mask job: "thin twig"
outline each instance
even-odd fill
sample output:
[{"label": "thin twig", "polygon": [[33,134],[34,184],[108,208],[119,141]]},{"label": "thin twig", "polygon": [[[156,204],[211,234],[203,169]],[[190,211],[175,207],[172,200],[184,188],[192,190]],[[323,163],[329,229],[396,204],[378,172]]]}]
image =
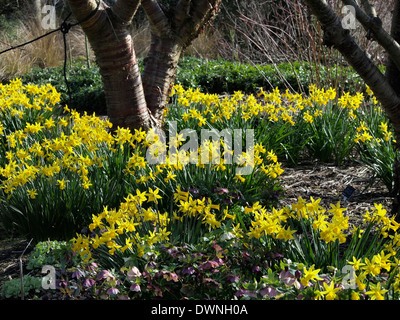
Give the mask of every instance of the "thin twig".
[{"label": "thin twig", "polygon": [[24,289],[23,274],[23,270],[22,257],[29,246],[33,239],[31,239],[25,248],[22,252],[19,258],[20,269],[21,287],[21,300],[24,300]]},{"label": "thin twig", "polygon": [[367,0],[362,0],[361,2],[364,9],[367,14],[371,17],[377,17],[377,13],[375,9],[374,4],[371,3]]}]

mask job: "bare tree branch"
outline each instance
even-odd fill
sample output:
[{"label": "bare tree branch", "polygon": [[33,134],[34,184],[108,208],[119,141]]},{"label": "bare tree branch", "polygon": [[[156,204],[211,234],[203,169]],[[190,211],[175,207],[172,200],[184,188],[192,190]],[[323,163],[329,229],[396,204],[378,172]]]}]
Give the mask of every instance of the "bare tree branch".
[{"label": "bare tree branch", "polygon": [[216,14],[216,9],[219,5],[221,2],[221,0],[197,0],[194,4],[193,11],[192,9],[193,22],[196,24],[203,26],[205,22],[211,20],[212,16]]},{"label": "bare tree branch", "polygon": [[112,12],[123,22],[129,24],[132,20],[136,13],[141,3],[141,0],[117,0],[115,4],[112,7]]},{"label": "bare tree branch", "polygon": [[374,5],[369,2],[368,0],[361,0],[362,7],[363,7],[365,11],[368,15],[368,16],[373,17],[377,17],[377,14]]},{"label": "bare tree branch", "polygon": [[325,0],[305,0],[308,5],[321,23],[324,30],[324,41],[327,45],[332,46],[337,49],[362,78],[371,88],[387,112],[390,119],[398,125],[398,131],[400,128],[400,117],[397,118],[399,111],[394,109],[396,109],[400,103],[400,99],[389,83],[386,77],[380,71],[376,65],[368,58],[366,54],[358,45],[348,31],[344,29],[339,18]]},{"label": "bare tree branch", "polygon": [[170,24],[168,19],[164,12],[160,6],[157,0],[142,0],[142,6],[144,10],[153,29],[153,32],[156,32],[160,36],[164,35],[171,32]]},{"label": "bare tree branch", "polygon": [[[98,1],[102,0],[69,0],[70,7],[72,12],[77,20],[82,20],[89,16],[96,9],[98,5]],[[101,3],[98,11],[88,20],[81,23],[82,28],[84,28],[90,32],[96,32],[100,28],[100,24],[98,20],[101,19],[104,13],[104,8],[109,7],[104,3],[105,2]]]},{"label": "bare tree branch", "polygon": [[216,14],[217,9],[222,0],[214,0],[210,2],[209,0],[198,0],[193,2],[189,13],[187,23],[184,23],[178,31],[181,39],[183,40],[183,46],[184,48],[196,38],[199,34],[201,30],[207,22],[211,21]]},{"label": "bare tree branch", "polygon": [[176,7],[173,24],[178,28],[180,28],[184,23],[184,21],[190,17],[190,9],[192,2],[192,0],[180,0],[177,5]]},{"label": "bare tree branch", "polygon": [[[377,17],[371,17],[364,12],[358,5],[355,0],[341,0],[344,4],[352,6],[355,8],[356,16],[357,20],[361,23],[366,30],[371,30],[374,36],[377,41],[387,52],[392,60],[400,70],[400,46],[382,27],[381,20]],[[369,11],[373,12],[374,10],[369,5]]]}]

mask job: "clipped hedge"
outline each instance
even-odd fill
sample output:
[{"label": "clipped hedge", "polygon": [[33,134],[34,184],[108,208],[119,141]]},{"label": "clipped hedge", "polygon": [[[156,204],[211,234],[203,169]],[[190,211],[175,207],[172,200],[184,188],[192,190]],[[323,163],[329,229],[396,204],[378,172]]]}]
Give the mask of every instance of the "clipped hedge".
[{"label": "clipped hedge", "polygon": [[210,93],[232,93],[239,90],[248,93],[254,93],[258,88],[262,87],[267,90],[271,90],[277,87],[281,89],[286,89],[290,85],[294,91],[301,91],[301,86],[307,85],[309,78],[309,66],[295,61],[292,67],[288,64],[281,64],[274,67],[273,65],[257,66],[235,62],[230,62],[222,60],[211,60],[209,61],[196,59],[191,57],[186,57],[181,60],[177,76],[177,81],[185,87],[199,87],[204,91]]},{"label": "clipped hedge", "polygon": [[[220,94],[225,93],[232,93],[239,90],[246,93],[254,93],[262,86],[266,92],[277,87],[281,90],[289,89],[299,92],[308,92],[308,86],[312,83],[310,76],[315,68],[306,63],[295,62],[291,64],[287,63],[276,65],[256,65],[220,60],[205,60],[192,57],[183,57],[178,66],[176,81],[186,88],[198,88],[203,92]],[[34,68],[22,78],[23,82],[31,82],[38,85],[48,83],[52,84],[61,94],[62,101],[74,109],[87,111],[91,113],[95,111],[99,115],[106,114],[105,98],[98,67],[94,65],[89,68],[81,61],[67,67],[67,77],[72,97],[68,98],[68,92],[63,73],[63,67],[47,69]],[[350,92],[354,91],[356,85],[363,81],[349,68],[341,67],[340,71],[346,75],[345,80],[342,85],[344,90]],[[332,77],[337,67],[330,68],[318,65],[318,71],[322,79]],[[140,66],[143,69],[143,60],[139,60]]]},{"label": "clipped hedge", "polygon": [[37,85],[43,85],[49,83],[54,86],[61,95],[61,100],[63,104],[68,104],[68,106],[77,110],[84,110],[90,112],[88,113],[96,112],[96,114],[106,114],[105,96],[102,87],[102,82],[98,66],[93,66],[88,69],[87,65],[81,62],[76,63],[67,67],[66,73],[71,95],[69,99],[67,86],[65,82],[63,67],[43,69],[35,67],[21,79],[25,83],[33,83]]},{"label": "clipped hedge", "polygon": [[349,67],[312,65],[306,62],[283,63],[275,65],[255,65],[247,63],[231,62],[220,60],[203,60],[191,57],[184,57],[180,62],[176,81],[186,87],[199,87],[202,91],[210,93],[232,93],[239,90],[248,93],[252,93],[256,92],[258,88],[263,87],[265,91],[270,91],[277,87],[283,91],[288,88],[296,92],[304,92],[308,93],[308,88],[312,81],[311,74],[319,73],[321,81],[329,86],[332,83],[330,79],[335,78],[339,75],[343,78],[338,89],[354,93],[363,82],[361,78]]}]

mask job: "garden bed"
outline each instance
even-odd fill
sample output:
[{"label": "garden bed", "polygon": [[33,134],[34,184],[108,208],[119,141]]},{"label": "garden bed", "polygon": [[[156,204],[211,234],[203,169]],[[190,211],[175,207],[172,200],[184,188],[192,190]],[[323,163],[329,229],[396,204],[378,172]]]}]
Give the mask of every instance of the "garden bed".
[{"label": "garden bed", "polygon": [[[33,250],[32,246],[28,246],[29,241],[21,238],[13,239],[1,238],[0,239],[0,288],[3,286],[4,282],[12,278],[13,279],[20,277],[20,265],[19,260],[23,251],[27,249],[22,257],[22,261],[24,269],[23,271],[26,275],[26,268],[27,262],[29,258],[29,253]],[[0,229],[0,233],[3,233],[4,231]]]},{"label": "garden bed", "polygon": [[[321,199],[321,205],[325,207],[329,208],[329,204],[336,204],[339,200],[344,208],[345,207],[350,215],[350,220],[354,223],[363,218],[362,215],[373,206],[374,203],[380,203],[389,210],[392,202],[392,198],[384,185],[380,182],[371,180],[372,172],[363,166],[356,163],[352,163],[342,166],[337,166],[333,165],[309,162],[300,164],[295,167],[291,167],[283,166],[284,172],[280,177],[285,190],[284,197],[281,201],[282,205],[290,205],[297,201],[299,196],[308,201],[311,196],[315,199]],[[348,185],[355,189],[350,198],[345,201],[343,193]]]},{"label": "garden bed", "polygon": [[[400,279],[397,269],[389,275],[383,271],[392,271],[388,259],[398,253],[398,235],[388,238],[400,225],[388,213],[391,201],[389,194],[392,185],[393,137],[382,111],[374,102],[372,91],[365,99],[362,94],[336,96],[336,91],[312,88],[309,97],[276,91],[247,96],[239,92],[222,97],[202,93],[198,90],[174,86],[171,102],[165,112],[166,132],[177,131],[176,142],[184,142],[184,129],[193,128],[190,133],[202,137],[204,127],[212,127],[219,132],[227,128],[242,128],[233,135],[246,133],[246,147],[254,133],[254,153],[244,152],[232,163],[226,166],[218,142],[204,140],[188,152],[169,153],[168,161],[160,161],[160,152],[174,145],[172,137],[166,146],[154,132],[131,131],[120,128],[110,134],[108,121],[64,108],[67,115],[61,118],[53,107],[37,110],[19,101],[38,101],[54,106],[61,98],[53,86],[24,85],[17,79],[4,87],[4,95],[15,107],[6,109],[3,124],[10,150],[2,150],[3,199],[1,211],[3,228],[36,240],[37,245],[24,265],[30,263],[24,273],[29,288],[41,297],[41,269],[45,264],[61,269],[56,292],[48,292],[42,299],[209,299],[253,299],[379,298],[398,299]],[[24,239],[13,242],[3,239],[1,278],[4,298],[19,298],[20,277],[18,260],[23,250]],[[345,267],[355,263],[366,266],[357,269],[358,287],[347,288]],[[345,199],[343,192],[350,187],[355,188],[350,198]],[[219,156],[210,162],[210,146]],[[208,154],[208,161],[192,163],[191,160],[202,160]],[[73,253],[68,242],[46,240],[71,240]],[[15,281],[5,282],[11,276]]]},{"label": "garden bed", "polygon": [[[298,196],[308,201],[311,196],[315,199],[321,199],[321,205],[328,208],[330,203],[336,203],[340,201],[342,206],[346,208],[349,215],[350,223],[357,225],[363,218],[363,214],[373,206],[373,203],[382,203],[385,207],[390,208],[392,199],[383,183],[376,182],[370,187],[372,173],[367,169],[359,164],[353,163],[342,166],[338,166],[313,162],[304,162],[295,167],[292,167],[283,165],[284,173],[280,176],[280,180],[284,188],[284,196],[281,200],[281,206],[290,205],[298,200]],[[20,277],[20,272],[19,259],[24,249],[26,248],[29,241],[21,238],[12,239],[0,238],[0,288],[3,283],[11,278],[15,279]],[[22,258],[24,269],[24,276],[30,272],[26,268],[30,252],[32,251],[33,247],[29,245]],[[343,192],[348,184],[355,188],[355,190],[351,197],[345,202]]]}]

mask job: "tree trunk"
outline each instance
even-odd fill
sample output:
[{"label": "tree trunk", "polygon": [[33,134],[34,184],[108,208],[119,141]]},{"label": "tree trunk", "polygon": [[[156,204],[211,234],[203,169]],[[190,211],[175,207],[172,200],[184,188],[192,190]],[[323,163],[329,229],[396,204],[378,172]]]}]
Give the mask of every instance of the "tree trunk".
[{"label": "tree trunk", "polygon": [[[400,166],[399,151],[400,137],[396,135],[397,142],[395,146],[396,154],[393,171],[393,177],[394,183],[392,192],[393,198],[392,210],[392,214],[397,214],[400,210]],[[386,71],[386,76],[390,84],[395,91],[400,97],[400,73],[399,68],[389,55]],[[391,35],[396,42],[400,43],[400,1],[395,1],[395,6],[393,11],[393,15],[391,29]],[[399,216],[397,220],[400,220],[400,216]]]},{"label": "tree trunk", "polygon": [[151,113],[158,122],[162,121],[164,107],[167,103],[175,79],[179,58],[188,45],[198,36],[205,24],[213,18],[218,10],[218,6],[221,0],[214,0],[210,2],[209,0],[180,0],[175,7],[164,8],[155,0],[143,0],[142,5],[150,22],[152,30],[151,35],[151,44],[149,53],[145,60],[145,68],[143,72],[143,86],[145,91],[146,101]]},{"label": "tree trunk", "polygon": [[[396,5],[393,14],[393,20],[391,34],[391,40],[380,28],[382,28],[374,24],[372,31],[374,36],[382,46],[386,47],[389,58],[389,63],[386,74],[387,75],[383,75],[375,64],[369,59],[365,53],[358,45],[347,30],[343,29],[339,18],[325,0],[305,0],[308,5],[316,16],[324,29],[324,41],[326,45],[333,47],[338,50],[361,77],[370,87],[382,105],[393,128],[397,142],[396,151],[400,143],[400,91],[399,70],[397,67],[399,58],[398,41],[400,38],[400,5],[399,0],[396,0]],[[398,214],[400,206],[400,160],[397,153],[393,170],[394,188],[393,195],[394,199],[392,207],[392,214]],[[351,3],[355,6],[358,6],[356,2],[352,1],[342,0],[346,3]],[[367,19],[358,19],[363,21],[365,26],[368,27]]]},{"label": "tree trunk", "polygon": [[42,9],[41,0],[34,0],[34,6],[35,14],[34,12],[37,21],[40,26],[41,23],[42,13]]},{"label": "tree trunk", "polygon": [[[103,1],[96,13],[88,20],[81,23],[81,26],[86,34],[95,54],[102,78],[107,107],[107,113],[115,129],[119,127],[137,128],[142,127],[145,131],[156,124],[152,118],[146,104],[138,62],[136,57],[132,39],[126,19],[133,17],[141,1],[117,1],[114,12]],[[82,20],[95,10],[96,10],[97,4],[95,0],[69,0],[71,9],[78,20]],[[130,7],[123,6],[129,3]]]},{"label": "tree trunk", "polygon": [[[220,0],[179,0],[176,6],[167,8],[161,7],[157,0],[117,0],[113,7],[108,7],[103,1],[96,12],[97,0],[69,0],[72,12],[79,21],[85,20],[81,25],[86,34],[95,54],[102,78],[106,99],[108,116],[115,127],[128,127],[132,129],[142,127],[145,131],[152,127],[161,126],[164,108],[167,102],[175,77],[179,58],[186,47],[197,37],[201,30],[216,14]],[[128,27],[141,3],[152,26],[152,38],[150,51],[145,61],[145,69],[141,78],[131,36]],[[85,17],[95,12],[87,22]]]},{"label": "tree trunk", "polygon": [[134,128],[142,127],[146,130],[154,125],[151,121],[151,116],[147,107],[138,62],[136,58],[131,36],[125,28],[116,27],[97,41],[92,41],[92,45],[97,58],[97,63],[99,67],[102,77],[107,106],[107,112],[111,122],[116,126]]},{"label": "tree trunk", "polygon": [[[399,69],[389,55],[386,71],[386,76],[390,84],[395,91],[400,95],[400,74]],[[400,5],[399,1],[395,1],[395,6],[393,11],[393,15],[391,29],[391,35],[394,40],[398,43],[400,43]]]},{"label": "tree trunk", "polygon": [[182,48],[175,39],[166,37],[161,37],[153,33],[149,54],[145,59],[145,67],[143,73],[143,84],[147,105],[153,115],[157,121],[161,121],[163,117],[163,111],[168,101],[168,98],[175,80],[178,62],[182,52]]}]

